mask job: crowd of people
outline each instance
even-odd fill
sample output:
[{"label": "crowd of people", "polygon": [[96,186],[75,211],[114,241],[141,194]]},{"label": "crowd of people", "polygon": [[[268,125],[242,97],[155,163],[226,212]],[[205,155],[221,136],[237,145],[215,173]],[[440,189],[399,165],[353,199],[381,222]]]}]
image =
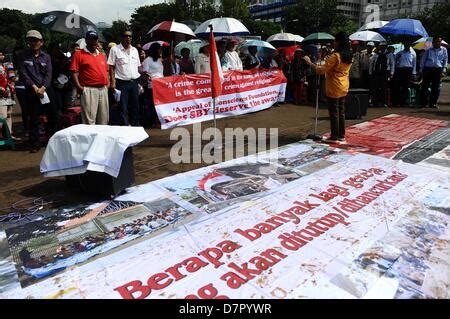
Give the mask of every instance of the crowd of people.
[{"label": "crowd of people", "polygon": [[177,221],[182,215],[175,210],[169,209],[165,211],[157,211],[157,212],[121,225],[114,227],[111,231],[84,237],[82,240],[57,246],[55,254],[49,256],[43,255],[38,258],[32,257],[32,253],[24,246],[19,253],[19,257],[24,267],[32,269],[37,269],[56,262],[60,260],[66,259],[78,253],[89,251],[106,243],[111,241],[124,239],[128,236],[141,235],[160,229]]},{"label": "crowd of people", "polygon": [[[38,31],[32,30],[27,33],[28,48],[14,53],[15,73],[11,74],[5,66],[0,66],[0,116],[8,119],[8,125],[13,133],[11,113],[15,94],[21,106],[23,123],[30,142],[31,152],[38,152],[40,145],[39,131],[41,114],[44,109],[48,121],[46,128],[50,136],[60,128],[59,117],[75,104],[76,99],[80,101],[82,123],[91,125],[158,126],[158,119],[153,102],[152,79],[176,75],[210,73],[210,48],[208,42],[203,41],[198,55],[193,59],[189,48],[183,48],[177,57],[172,46],[162,46],[157,40],[145,50],[141,45],[133,46],[133,35],[131,31],[123,31],[119,44],[111,43],[104,49],[95,30],[87,32],[84,42],[74,44],[69,53],[65,53],[56,45],[49,45],[48,54],[43,51],[44,39]],[[412,51],[411,43],[405,42],[403,50],[395,54],[395,50],[384,42],[377,43],[351,42],[346,38],[352,52],[348,74],[350,88],[364,88],[369,90],[371,106],[410,106],[410,87],[416,88],[419,106],[437,107],[442,74],[445,73],[448,60],[447,49],[441,46],[442,38],[434,37],[432,48],[421,52]],[[270,54],[259,55],[257,47],[250,46],[245,53],[239,51],[239,41],[229,39],[217,41],[217,49],[223,71],[277,68],[283,71],[287,79],[286,102],[298,104],[315,102],[315,89],[320,82],[322,93],[328,97],[336,95],[327,91],[325,81],[320,81],[320,75],[326,77],[327,72],[323,71],[329,60],[336,62],[335,49],[332,44],[322,45],[306,45],[299,47],[291,54],[284,49],[280,49]],[[5,58],[0,51],[0,64]]]}]

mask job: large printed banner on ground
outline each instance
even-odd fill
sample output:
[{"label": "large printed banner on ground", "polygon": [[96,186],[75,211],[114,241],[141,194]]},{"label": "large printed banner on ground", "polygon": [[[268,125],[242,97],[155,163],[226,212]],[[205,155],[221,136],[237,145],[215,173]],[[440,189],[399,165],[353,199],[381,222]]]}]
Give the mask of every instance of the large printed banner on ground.
[{"label": "large printed banner on ground", "polygon": [[[330,148],[299,143],[280,149],[277,155],[281,160],[270,169],[267,162],[273,154],[264,157],[241,159],[195,171],[178,184],[170,178],[130,189],[128,193],[114,201],[46,213],[35,217],[35,221],[12,224],[0,231],[0,298],[292,298],[448,298],[450,247],[450,204],[447,198],[450,181],[450,175],[436,170],[364,154],[342,154]],[[209,205],[228,201],[227,207],[214,207],[208,211]],[[244,201],[233,202],[232,198],[246,197]]]},{"label": "large printed banner on ground", "polygon": [[[161,124],[161,128],[166,129],[206,121],[213,119],[213,105],[211,97],[211,80],[209,74],[200,74],[198,75],[187,75],[161,78],[153,80],[153,90],[155,107]],[[222,118],[254,112],[269,108],[278,102],[284,101],[287,81],[281,70],[261,70],[257,69],[242,72],[236,71],[226,72],[222,95],[216,101],[216,112],[217,118]]]},{"label": "large printed banner on ground", "polygon": [[[364,126],[378,132],[374,140],[358,148],[363,151],[383,150],[378,157],[356,153],[352,146],[345,150],[308,142],[294,143],[269,152],[237,159],[188,172],[129,189],[126,194],[113,200],[44,212],[15,222],[0,224],[0,298],[378,298],[449,298],[450,268],[450,201],[448,193],[450,187],[449,160],[449,129],[439,129],[445,122],[394,116],[387,116]],[[405,128],[407,123],[416,123],[416,130],[403,130],[403,136],[393,131],[387,133],[382,130],[393,125],[393,121]],[[394,155],[405,162],[383,158]],[[382,146],[387,141],[396,141],[392,147]]]}]

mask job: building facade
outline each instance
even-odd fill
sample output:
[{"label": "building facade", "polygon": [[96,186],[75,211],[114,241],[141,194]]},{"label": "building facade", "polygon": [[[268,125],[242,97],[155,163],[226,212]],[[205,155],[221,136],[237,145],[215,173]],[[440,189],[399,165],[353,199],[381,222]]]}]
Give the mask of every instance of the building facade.
[{"label": "building facade", "polygon": [[373,15],[378,13],[373,10],[377,8],[379,9],[379,20],[390,20],[395,19],[402,16],[409,16],[414,15],[418,13],[427,8],[431,8],[435,5],[439,3],[445,3],[449,0],[361,0],[361,21],[363,25],[366,21],[367,17],[371,17]]},{"label": "building facade", "polygon": [[[414,15],[427,8],[432,8],[435,4],[448,2],[450,0],[338,0],[337,8],[345,15],[360,25],[360,26],[368,22],[375,20],[391,20],[403,16]],[[250,12],[254,20],[270,21],[277,23],[285,23],[284,18],[284,12],[291,6],[295,5],[296,0],[251,0],[249,7]]]}]

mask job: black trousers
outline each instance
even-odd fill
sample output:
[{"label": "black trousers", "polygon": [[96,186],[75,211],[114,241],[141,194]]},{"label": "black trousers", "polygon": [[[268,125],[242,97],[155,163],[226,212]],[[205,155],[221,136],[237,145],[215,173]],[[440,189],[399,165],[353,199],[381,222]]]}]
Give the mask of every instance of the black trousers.
[{"label": "black trousers", "polygon": [[[442,68],[425,68],[423,71],[423,76],[421,96],[421,106],[426,106],[428,100],[428,106],[432,107],[436,105],[439,98],[440,92],[441,80]],[[429,89],[431,83],[431,91],[429,95],[428,92]]]},{"label": "black trousers", "polygon": [[29,131],[29,125],[30,119],[29,121],[30,115],[29,109],[26,99],[27,101],[26,95],[27,97],[26,90],[24,89],[18,89],[17,87],[16,91],[16,95],[21,108],[21,114],[25,133]]},{"label": "black trousers", "polygon": [[119,79],[116,79],[116,86],[117,90],[121,91],[121,96],[119,104],[120,111],[121,125],[126,126],[139,126],[139,93],[138,80],[127,81],[123,81]]},{"label": "black trousers", "polygon": [[50,99],[50,103],[44,105],[40,103],[40,99],[34,92],[31,88],[26,90],[25,97],[29,113],[29,141],[32,146],[39,145],[39,137],[40,115],[46,115],[48,122],[46,129],[49,136],[51,136],[57,131],[58,125],[58,114],[56,106],[54,102],[54,97],[53,90],[50,86],[46,91]]},{"label": "black trousers", "polygon": [[142,119],[141,124],[145,127],[150,127],[158,122],[158,116],[155,107],[153,99],[153,90],[150,88],[144,88],[143,100]]},{"label": "black trousers", "polygon": [[331,135],[331,139],[345,138],[345,97],[339,98],[332,98],[328,97],[328,108],[330,120]]},{"label": "black trousers", "polygon": [[388,79],[389,77],[389,73],[388,71],[372,75],[374,76],[374,88],[373,105],[376,106],[382,106],[387,105],[388,101],[388,95],[389,83]]},{"label": "black trousers", "polygon": [[404,106],[407,104],[408,94],[409,88],[412,80],[412,76],[413,68],[411,67],[404,67],[402,68],[396,68],[394,76],[393,90],[392,99],[393,105],[397,105]]}]

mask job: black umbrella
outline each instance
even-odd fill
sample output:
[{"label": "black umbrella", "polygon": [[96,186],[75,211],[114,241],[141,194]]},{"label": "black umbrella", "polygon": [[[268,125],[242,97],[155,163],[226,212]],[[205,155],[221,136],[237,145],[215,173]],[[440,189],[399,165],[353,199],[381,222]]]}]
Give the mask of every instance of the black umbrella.
[{"label": "black umbrella", "polygon": [[50,30],[72,35],[79,38],[84,38],[86,33],[93,30],[97,32],[99,36],[99,40],[105,43],[105,39],[102,34],[98,30],[94,23],[87,19],[74,13],[67,12],[63,11],[50,11],[52,12],[45,13],[39,16],[39,26],[46,28]]}]

